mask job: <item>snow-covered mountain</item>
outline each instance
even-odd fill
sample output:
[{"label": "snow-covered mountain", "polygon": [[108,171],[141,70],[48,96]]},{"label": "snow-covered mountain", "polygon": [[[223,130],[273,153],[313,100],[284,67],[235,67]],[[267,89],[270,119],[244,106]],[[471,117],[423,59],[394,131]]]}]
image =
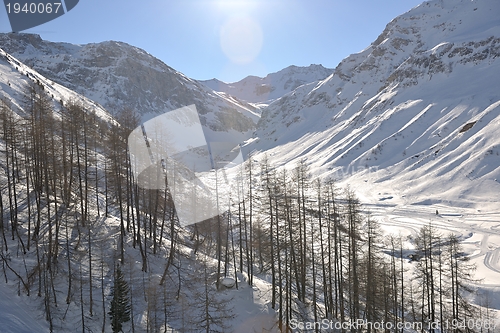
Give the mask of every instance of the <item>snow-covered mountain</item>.
[{"label": "snow-covered mountain", "polygon": [[0,34],[0,48],[15,57],[47,78],[60,84],[102,105],[110,111],[126,108],[133,108],[141,115],[143,122],[159,114],[192,104],[196,105],[202,125],[207,129],[207,138],[215,140],[241,141],[251,135],[259,118],[260,111],[253,106],[235,99],[222,93],[215,92],[194,80],[173,69],[143,50],[124,43],[111,41],[94,44],[78,45],[63,43],[55,43],[43,40],[37,34]]},{"label": "snow-covered mountain", "polygon": [[263,78],[254,76],[249,76],[237,82],[231,83],[226,83],[217,79],[213,79],[204,81],[198,81],[215,91],[224,92],[241,100],[261,105],[267,105],[273,100],[277,99],[301,86],[301,85],[322,80],[333,73],[333,69],[326,68],[321,65],[312,65],[306,67],[290,66],[275,73],[272,73]]},{"label": "snow-covered mountain", "polygon": [[318,176],[339,178],[375,197],[384,188],[391,188],[405,202],[446,202],[461,205],[470,203],[499,205],[500,195],[500,89],[500,3],[496,0],[433,0],[424,3],[391,21],[379,37],[362,52],[348,56],[339,64],[332,75],[322,81],[304,85],[275,101],[263,111],[255,138],[246,147],[269,155],[277,165],[294,165],[299,159],[306,159]]},{"label": "snow-covered mountain", "polygon": [[[299,160],[305,159],[314,175],[340,179],[341,185],[350,184],[385,228],[411,236],[434,215],[436,223],[443,232],[453,230],[459,234],[476,264],[484,264],[480,273],[488,284],[480,288],[498,288],[498,216],[500,197],[500,86],[500,3],[496,0],[431,0],[391,21],[377,40],[364,50],[343,60],[333,72],[315,75],[324,69],[292,67],[271,75],[272,79],[248,78],[230,88],[220,89],[208,83],[216,92],[182,75],[141,50],[122,43],[110,42],[82,46],[47,42],[34,35],[0,35],[0,94],[21,107],[23,85],[29,80],[41,84],[55,103],[77,99],[104,118],[111,119],[104,107],[111,109],[131,106],[141,112],[144,120],[159,113],[194,103],[202,114],[202,121],[216,134],[246,137],[254,130],[261,111],[241,100],[260,104],[275,99],[262,113],[254,137],[247,142],[246,149],[257,153],[253,157],[258,162],[266,154],[273,165],[293,168]],[[66,235],[61,237],[61,265],[52,288],[60,300],[69,288],[67,284],[66,257],[73,272],[76,284],[69,304],[52,308],[57,329],[65,331],[86,325],[89,330],[101,331],[101,320],[110,332],[109,321],[105,322],[113,269],[121,232],[118,205],[111,195],[109,214],[95,209],[95,205],[108,205],[107,177],[96,177],[96,198],[89,201],[94,222],[85,229],[72,224],[73,216],[64,216]],[[144,247],[148,260],[134,247],[137,238],[128,231],[125,243],[126,262],[133,288],[135,324],[147,326],[154,313],[147,306],[176,299],[169,311],[183,315],[169,319],[168,324],[180,329],[196,315],[200,295],[206,298],[215,294],[208,286],[208,269],[215,268],[216,262],[195,250],[192,236],[179,228],[178,233],[183,244],[177,244],[178,269],[166,291],[175,292],[175,280],[183,281],[181,297],[164,294],[158,286],[172,238],[165,238],[163,246]],[[270,306],[271,291],[267,282],[255,276],[254,286],[249,286],[244,275],[239,273],[240,287],[219,293],[219,303],[234,311],[235,317],[227,320],[236,332],[263,331],[263,325],[270,331],[276,313]],[[17,276],[4,268],[2,274],[10,277],[9,283],[0,288],[0,308],[5,314],[0,319],[6,332],[49,331],[45,312],[25,305],[44,301],[36,295],[34,283],[32,296],[15,296],[22,288]],[[8,183],[4,165],[0,170],[5,204],[10,189],[18,188],[19,206],[9,211],[20,215],[21,226],[26,227],[26,207],[36,207],[35,202],[30,203],[29,182]],[[23,257],[19,242],[9,239],[12,260],[6,261],[25,276],[34,266],[36,256],[33,249]],[[94,166],[99,172],[105,172],[107,165],[99,154]],[[8,157],[6,143],[0,142],[2,162]],[[500,309],[496,290],[492,295],[493,309]],[[141,261],[148,262],[150,272],[141,272]],[[42,212],[48,216],[48,210],[62,206],[42,206]],[[145,230],[144,244],[151,245],[151,238]],[[75,207],[83,203],[74,191]],[[92,304],[96,305],[92,316],[86,315]],[[87,251],[86,235],[94,251]],[[94,304],[86,290],[94,291]],[[68,222],[74,230],[68,236]],[[161,308],[160,319],[168,314]],[[434,213],[435,206],[439,206],[440,215]],[[85,259],[92,252],[95,259]]]}]

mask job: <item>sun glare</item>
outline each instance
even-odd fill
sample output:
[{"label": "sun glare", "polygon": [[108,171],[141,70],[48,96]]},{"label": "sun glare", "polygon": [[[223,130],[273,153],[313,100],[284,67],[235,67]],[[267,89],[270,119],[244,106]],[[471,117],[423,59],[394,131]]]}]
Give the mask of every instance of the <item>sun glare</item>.
[{"label": "sun glare", "polygon": [[255,21],[248,17],[233,17],[226,22],[222,27],[220,31],[220,39],[221,47],[226,56],[234,63],[241,64],[246,64],[255,60],[261,50],[263,42],[263,33],[259,24]]},{"label": "sun glare", "polygon": [[252,10],[257,6],[258,1],[254,0],[253,1],[249,0],[215,0],[215,4],[220,11],[230,14],[238,14],[247,13]]}]

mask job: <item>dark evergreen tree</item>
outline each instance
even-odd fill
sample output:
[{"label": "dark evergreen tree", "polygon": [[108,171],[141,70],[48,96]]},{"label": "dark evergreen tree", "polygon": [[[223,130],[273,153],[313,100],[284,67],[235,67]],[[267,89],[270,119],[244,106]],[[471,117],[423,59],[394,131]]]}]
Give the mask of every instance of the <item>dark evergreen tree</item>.
[{"label": "dark evergreen tree", "polygon": [[115,271],[114,278],[114,283],[111,294],[112,298],[110,310],[108,313],[110,315],[111,323],[112,328],[114,333],[122,332],[122,324],[130,320],[130,303],[129,294],[130,290],[128,285],[120,268],[118,266]]}]

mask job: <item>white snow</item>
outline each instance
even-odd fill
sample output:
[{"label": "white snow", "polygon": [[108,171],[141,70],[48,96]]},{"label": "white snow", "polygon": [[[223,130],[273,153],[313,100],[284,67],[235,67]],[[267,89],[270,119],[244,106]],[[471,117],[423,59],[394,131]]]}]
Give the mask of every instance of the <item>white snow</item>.
[{"label": "white snow", "polygon": [[71,101],[79,103],[89,112],[95,112],[96,116],[108,122],[116,122],[113,118],[102,106],[86,97],[48,79],[34,70],[0,48],[0,94],[11,101],[18,109],[22,109],[21,102],[25,86],[29,80],[36,82],[42,85],[52,99],[55,106],[62,101],[65,104]]},{"label": "white snow", "polygon": [[23,296],[17,296],[3,281],[0,285],[0,332],[5,333],[40,333],[49,332],[48,324],[46,323],[42,312],[36,309],[34,309],[33,304],[28,304],[29,301]]}]

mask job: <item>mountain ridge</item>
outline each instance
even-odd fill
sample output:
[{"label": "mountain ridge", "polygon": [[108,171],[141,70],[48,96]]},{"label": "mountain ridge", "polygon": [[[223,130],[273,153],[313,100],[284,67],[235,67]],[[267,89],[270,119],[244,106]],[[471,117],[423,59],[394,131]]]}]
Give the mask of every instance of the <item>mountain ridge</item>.
[{"label": "mountain ridge", "polygon": [[226,83],[216,79],[199,81],[213,90],[224,92],[242,100],[259,105],[266,105],[284,95],[294,90],[302,85],[321,80],[330,75],[334,71],[319,65],[313,64],[303,67],[292,65],[285,68],[277,72],[271,73],[264,77],[252,76],[248,76],[239,81],[231,83]]},{"label": "mountain ridge", "polygon": [[205,127],[208,140],[223,141],[241,141],[250,136],[255,128],[260,112],[257,108],[249,104],[213,91],[170,67],[143,50],[122,42],[110,41],[80,45],[65,43],[56,43],[45,41],[37,35],[27,34],[0,34],[0,44],[4,50],[48,78],[97,102],[109,110],[117,110],[125,108],[132,108],[138,112],[143,122],[165,112],[189,105],[195,104],[200,115],[200,121]]}]

